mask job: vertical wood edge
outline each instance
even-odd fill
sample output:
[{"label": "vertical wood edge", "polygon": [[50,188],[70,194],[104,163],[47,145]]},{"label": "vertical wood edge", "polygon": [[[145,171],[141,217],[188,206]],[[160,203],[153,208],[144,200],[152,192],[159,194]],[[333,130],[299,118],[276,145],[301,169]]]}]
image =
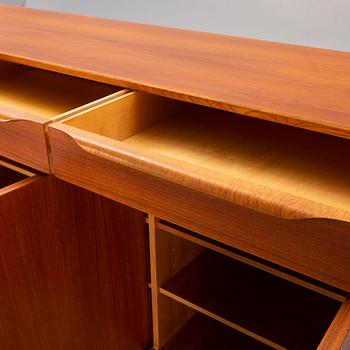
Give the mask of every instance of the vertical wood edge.
[{"label": "vertical wood edge", "polygon": [[158,305],[159,297],[159,288],[157,275],[156,256],[156,223],[155,225],[156,217],[152,214],[148,214],[147,220],[149,227],[149,239],[150,261],[151,285],[152,314],[152,321],[153,335],[154,349],[159,349],[160,347],[159,320],[159,303]]},{"label": "vertical wood edge", "polygon": [[331,324],[323,338],[317,350],[350,350],[344,347],[346,339],[349,335],[350,329],[350,297],[349,295],[342,305]]}]

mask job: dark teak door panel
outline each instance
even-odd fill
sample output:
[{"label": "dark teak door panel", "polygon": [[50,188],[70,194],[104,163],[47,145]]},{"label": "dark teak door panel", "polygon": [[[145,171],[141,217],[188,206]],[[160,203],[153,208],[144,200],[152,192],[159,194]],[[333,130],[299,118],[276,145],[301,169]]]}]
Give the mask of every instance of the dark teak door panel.
[{"label": "dark teak door panel", "polygon": [[52,350],[105,349],[121,350],[143,349],[151,343],[149,313],[145,220],[143,213],[51,177],[45,177],[0,197],[0,313],[0,349],[7,350],[48,349]]}]

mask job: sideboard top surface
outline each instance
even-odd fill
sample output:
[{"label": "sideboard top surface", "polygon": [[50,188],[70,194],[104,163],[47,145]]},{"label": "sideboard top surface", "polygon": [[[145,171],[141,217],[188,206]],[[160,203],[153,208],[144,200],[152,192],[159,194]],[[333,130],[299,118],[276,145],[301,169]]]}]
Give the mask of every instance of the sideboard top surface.
[{"label": "sideboard top surface", "polygon": [[93,18],[4,5],[0,5],[0,59],[11,61],[144,91],[251,116],[343,137],[350,138],[350,53],[227,36],[104,19]]}]

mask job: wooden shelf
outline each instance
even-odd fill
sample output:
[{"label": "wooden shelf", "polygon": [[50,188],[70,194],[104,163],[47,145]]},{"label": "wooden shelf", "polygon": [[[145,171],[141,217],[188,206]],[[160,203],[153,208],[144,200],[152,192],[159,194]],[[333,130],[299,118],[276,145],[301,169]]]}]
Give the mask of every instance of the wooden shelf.
[{"label": "wooden shelf", "polygon": [[70,110],[76,108],[117,91],[119,87],[116,87],[87,80],[60,74],[37,69],[31,69],[27,69],[5,77],[0,78],[0,105],[19,110],[38,116],[44,117],[50,119]]},{"label": "wooden shelf", "polygon": [[226,350],[230,350],[234,349],[241,350],[267,350],[271,348],[260,343],[218,322],[198,313],[190,320],[186,323],[181,330],[160,349],[163,350],[177,350],[181,349],[192,350],[211,350],[215,349]]},{"label": "wooden shelf", "polygon": [[341,304],[335,301],[276,277],[214,252],[206,250],[161,287],[161,293],[209,315],[231,326],[244,332],[252,332],[256,335],[288,349],[315,350],[333,319]]}]

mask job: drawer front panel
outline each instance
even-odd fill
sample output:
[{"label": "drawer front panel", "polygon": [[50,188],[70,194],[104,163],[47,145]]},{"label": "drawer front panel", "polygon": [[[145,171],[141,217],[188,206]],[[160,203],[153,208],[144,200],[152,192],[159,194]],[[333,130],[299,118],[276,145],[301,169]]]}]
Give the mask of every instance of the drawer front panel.
[{"label": "drawer front panel", "polygon": [[31,121],[19,120],[12,120],[10,121],[0,121],[0,155],[35,169],[46,173],[50,172],[48,159],[48,155],[45,138],[44,127],[42,124]]}]

